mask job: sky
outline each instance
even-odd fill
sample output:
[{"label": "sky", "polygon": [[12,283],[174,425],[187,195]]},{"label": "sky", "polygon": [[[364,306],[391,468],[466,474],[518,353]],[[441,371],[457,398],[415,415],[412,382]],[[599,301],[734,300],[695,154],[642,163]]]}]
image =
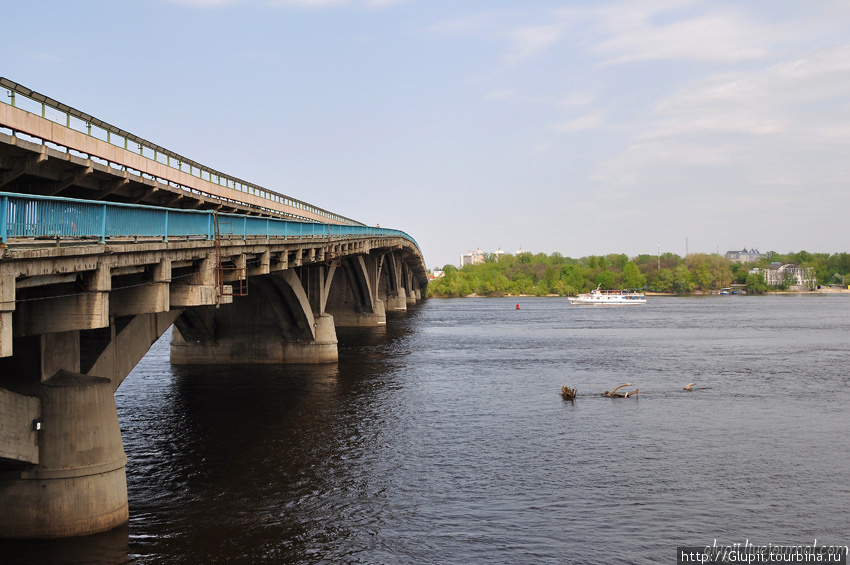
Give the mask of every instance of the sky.
[{"label": "sky", "polygon": [[609,254],[710,253],[747,248],[784,253],[802,250],[830,253],[850,251],[850,3],[845,0],[592,0],[76,0],[4,3],[0,75],[215,169],[371,225],[403,229],[419,243],[429,269],[458,263],[460,254],[474,249],[558,253],[572,257]]}]

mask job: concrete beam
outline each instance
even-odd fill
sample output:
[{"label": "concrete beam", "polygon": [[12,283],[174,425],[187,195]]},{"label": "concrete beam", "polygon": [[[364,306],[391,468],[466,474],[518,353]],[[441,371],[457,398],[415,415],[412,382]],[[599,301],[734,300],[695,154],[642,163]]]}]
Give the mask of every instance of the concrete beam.
[{"label": "concrete beam", "polygon": [[14,328],[14,335],[18,337],[23,336],[107,327],[109,323],[109,292],[111,288],[111,279],[108,267],[101,262],[93,272],[86,273],[85,289],[79,293],[34,300],[21,303]]},{"label": "concrete beam", "polygon": [[167,312],[170,307],[171,260],[165,258],[151,268],[152,281],[147,284],[112,290],[109,297],[110,315],[114,317],[148,313]]},{"label": "concrete beam", "polygon": [[81,171],[68,177],[56,185],[47,195],[57,195],[69,187],[81,182],[93,172],[93,165],[91,159],[87,159],[87,166]]},{"label": "concrete beam", "polygon": [[258,276],[268,274],[270,273],[271,256],[270,251],[267,249],[259,255],[256,264],[248,267],[247,272],[247,276]]},{"label": "concrete beam", "polygon": [[15,180],[21,176],[32,172],[48,159],[47,150],[47,146],[42,145],[40,153],[33,155],[27,157],[23,164],[10,171],[0,176],[0,187],[1,187]]},{"label": "concrete beam", "polygon": [[173,281],[169,288],[170,294],[169,304],[171,308],[185,308],[216,304],[217,290],[215,283],[215,261],[212,256],[208,256],[196,262],[196,271],[191,277],[187,277],[178,281]]},{"label": "concrete beam", "polygon": [[129,173],[125,170],[123,173],[123,177],[116,181],[114,181],[108,184],[103,188],[98,196],[99,199],[102,199],[128,185],[130,181],[129,180]]}]

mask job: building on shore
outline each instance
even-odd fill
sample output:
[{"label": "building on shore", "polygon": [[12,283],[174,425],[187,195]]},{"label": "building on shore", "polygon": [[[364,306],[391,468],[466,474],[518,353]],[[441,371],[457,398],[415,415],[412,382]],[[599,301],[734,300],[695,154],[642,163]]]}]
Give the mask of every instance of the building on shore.
[{"label": "building on shore", "polygon": [[483,251],[479,247],[474,251],[470,251],[460,256],[460,268],[462,268],[466,265],[474,265],[481,264],[485,262],[485,256]]},{"label": "building on shore", "polygon": [[761,255],[759,251],[754,248],[750,250],[744,248],[739,251],[727,251],[725,254],[725,258],[731,261],[741,263],[753,263],[759,261]]},{"label": "building on shore", "polygon": [[817,282],[813,268],[803,268],[793,264],[788,264],[772,263],[769,268],[763,270],[766,284],[770,286],[780,286],[785,285],[790,289],[813,289],[817,287]]}]

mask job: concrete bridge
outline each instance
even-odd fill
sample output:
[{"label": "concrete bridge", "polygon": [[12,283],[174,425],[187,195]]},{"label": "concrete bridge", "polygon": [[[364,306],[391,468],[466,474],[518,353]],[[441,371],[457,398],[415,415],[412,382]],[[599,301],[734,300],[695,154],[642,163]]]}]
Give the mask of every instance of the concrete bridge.
[{"label": "concrete bridge", "polygon": [[124,454],[113,393],[155,341],[172,325],[171,361],[175,364],[320,363],[337,362],[336,326],[377,326],[421,299],[427,280],[423,257],[415,241],[402,231],[373,227],[212,170],[2,78],[12,103],[0,103],[0,509],[0,537],[59,537],[96,533],[128,522]]}]

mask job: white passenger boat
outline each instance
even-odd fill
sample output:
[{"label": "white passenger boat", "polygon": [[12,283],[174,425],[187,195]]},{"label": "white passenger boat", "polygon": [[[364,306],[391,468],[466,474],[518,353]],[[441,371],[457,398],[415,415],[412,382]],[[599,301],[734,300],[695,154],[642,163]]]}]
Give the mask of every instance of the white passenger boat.
[{"label": "white passenger boat", "polygon": [[602,290],[598,287],[589,293],[582,293],[575,297],[568,297],[571,304],[588,305],[623,305],[646,304],[646,298],[643,292],[627,290]]}]

